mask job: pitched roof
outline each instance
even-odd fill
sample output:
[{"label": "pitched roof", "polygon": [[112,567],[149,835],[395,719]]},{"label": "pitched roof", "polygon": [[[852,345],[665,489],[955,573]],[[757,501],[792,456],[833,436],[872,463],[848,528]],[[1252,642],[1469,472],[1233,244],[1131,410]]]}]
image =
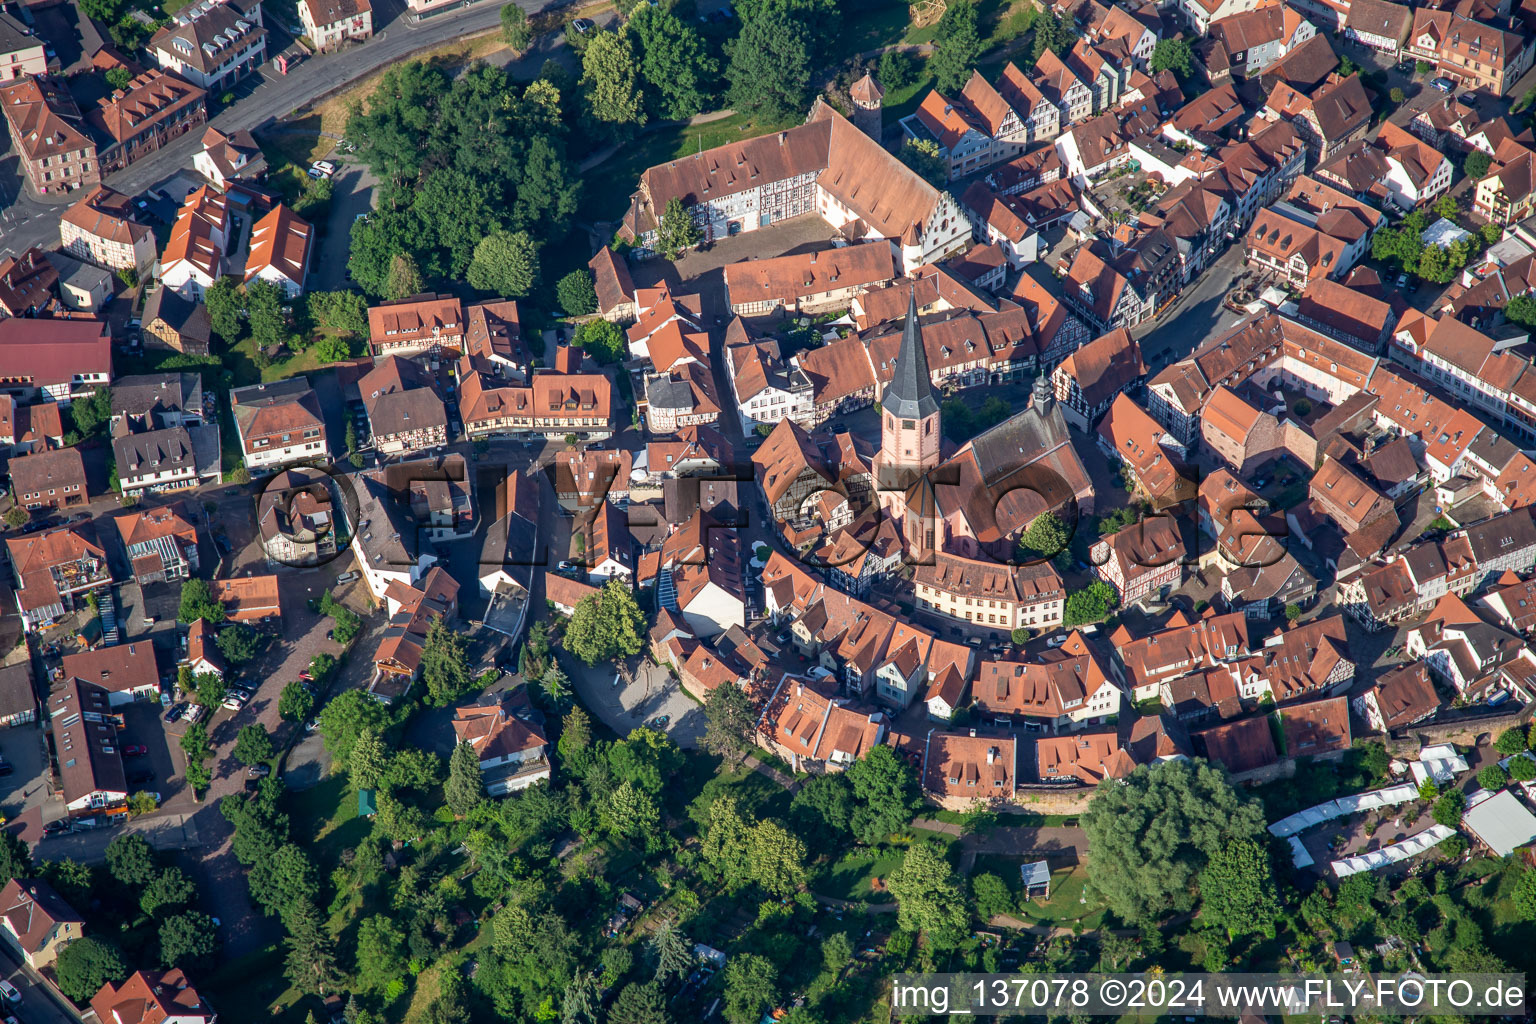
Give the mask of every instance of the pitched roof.
[{"label": "pitched roof", "polygon": [[32,75],[0,85],[0,103],[11,126],[13,138],[30,160],[37,160],[85,149],[94,156],[94,145],[80,129],[82,121],[78,106],[60,80],[51,77]]},{"label": "pitched roof", "polygon": [[111,336],[107,321],[87,318],[49,319],[19,317],[0,318],[0,379],[31,382],[39,387],[69,383],[76,375],[111,374]]},{"label": "pitched roof", "polygon": [[172,72],[156,68],[145,71],[132,79],[126,89],[115,91],[100,100],[97,108],[89,116],[89,121],[117,143],[124,143],[134,139],[156,125],[180,116],[188,108],[203,103],[204,91]]},{"label": "pitched roof", "polygon": [[89,1003],[101,1024],[161,1024],[171,1018],[181,1024],[206,1024],[215,1018],[215,1011],[205,1003],[180,969],[173,968],[165,971],[137,971],[119,985],[107,981]]},{"label": "pitched roof", "polygon": [[133,221],[134,208],[128,197],[105,186],[98,185],[67,209],[61,217],[62,221],[73,225],[88,235],[124,245],[133,245],[151,235],[151,228]]},{"label": "pitched roof", "polygon": [[9,467],[12,489],[20,496],[39,494],[47,496],[49,491],[78,485],[80,495],[85,498],[87,482],[83,458],[78,449],[71,447],[33,453],[10,460]]},{"label": "pitched roof", "polygon": [[54,938],[53,932],[59,925],[67,923],[83,925],[85,920],[45,880],[33,878],[12,878],[0,893],[0,916],[24,952],[30,955],[40,952],[46,943]]},{"label": "pitched roof", "polygon": [[249,255],[246,266],[245,280],[250,281],[264,270],[273,270],[283,278],[302,287],[307,272],[314,235],[314,228],[285,205],[278,204],[263,218],[256,222],[251,234]]},{"label": "pitched roof", "polygon": [[[730,304],[734,306],[758,302],[792,302],[801,298],[851,288],[867,288],[888,282],[896,275],[892,247],[882,241],[820,251],[733,263],[725,266],[725,279]],[[655,339],[650,344],[654,352]]]},{"label": "pitched roof", "polygon": [[94,682],[70,675],[61,687],[55,688],[48,703],[65,798],[69,804],[98,793],[126,794],[126,781],[116,730],[109,720],[110,700],[106,689]]}]

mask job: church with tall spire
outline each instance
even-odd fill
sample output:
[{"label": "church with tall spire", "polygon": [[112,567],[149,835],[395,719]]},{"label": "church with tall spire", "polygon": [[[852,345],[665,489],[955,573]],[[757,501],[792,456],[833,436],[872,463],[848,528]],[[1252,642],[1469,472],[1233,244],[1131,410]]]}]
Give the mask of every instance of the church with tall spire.
[{"label": "church with tall spire", "polygon": [[910,549],[933,550],[936,541],[933,518],[922,511],[931,501],[930,487],[925,486],[927,476],[941,461],[941,410],[933,386],[913,289],[909,294],[909,304],[893,376],[881,400],[881,447],[874,461],[876,485],[883,512],[900,524]]}]

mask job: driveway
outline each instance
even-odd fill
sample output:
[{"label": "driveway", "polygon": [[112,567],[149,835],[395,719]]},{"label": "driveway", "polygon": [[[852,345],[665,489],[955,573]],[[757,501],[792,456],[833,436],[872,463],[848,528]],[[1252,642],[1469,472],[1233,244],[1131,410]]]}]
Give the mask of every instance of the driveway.
[{"label": "driveway", "polygon": [[[350,236],[355,219],[373,210],[375,178],[371,171],[361,163],[349,162],[344,164],[332,178],[333,192],[327,225],[313,273],[315,280],[311,286],[314,290],[340,290],[347,287],[346,266],[350,251]],[[344,159],[333,154],[332,160]]]},{"label": "driveway", "polygon": [[583,704],[621,737],[663,715],[670,719],[662,730],[682,748],[699,747],[707,723],[701,706],[683,692],[679,683],[668,671],[646,662],[635,670],[633,682],[614,684],[617,669],[612,663],[604,663],[590,668],[566,656],[561,659]]}]

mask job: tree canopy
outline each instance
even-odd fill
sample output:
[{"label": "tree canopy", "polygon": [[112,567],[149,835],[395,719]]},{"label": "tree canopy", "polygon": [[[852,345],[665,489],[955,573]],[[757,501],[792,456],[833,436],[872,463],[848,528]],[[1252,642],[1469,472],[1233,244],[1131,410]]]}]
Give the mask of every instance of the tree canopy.
[{"label": "tree canopy", "polygon": [[970,916],[963,891],[941,848],[926,842],[917,842],[909,848],[900,867],[890,880],[889,887],[898,904],[900,924],[903,928],[924,933],[932,944],[941,949],[951,948],[967,935]]},{"label": "tree canopy", "polygon": [[624,583],[615,580],[607,583],[598,594],[590,594],[582,598],[574,610],[564,639],[565,648],[588,665],[639,653],[643,646],[644,617],[632,593]]},{"label": "tree canopy", "polygon": [[1168,762],[1154,767],[1140,766],[1118,784],[1097,789],[1082,820],[1089,842],[1087,865],[1091,883],[1121,918],[1133,924],[1152,923],[1171,913],[1193,909],[1197,877],[1218,850],[1236,841],[1257,839],[1264,830],[1264,815],[1257,803],[1240,798],[1219,770],[1203,762]]}]

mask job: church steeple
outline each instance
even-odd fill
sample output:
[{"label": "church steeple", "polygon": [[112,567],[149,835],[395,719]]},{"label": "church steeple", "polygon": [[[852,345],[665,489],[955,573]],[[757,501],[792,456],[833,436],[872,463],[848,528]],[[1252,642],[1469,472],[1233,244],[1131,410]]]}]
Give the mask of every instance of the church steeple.
[{"label": "church steeple", "polygon": [[[912,478],[936,466],[940,458],[940,406],[932,386],[930,371],[917,314],[914,289],[909,296],[909,307],[892,380],[886,388],[881,404],[882,446],[877,458],[883,489],[894,488],[904,490]],[[891,503],[883,497],[881,502],[889,508]]]},{"label": "church steeple", "polygon": [[939,415],[939,405],[933,391],[929,366],[918,320],[914,286],[909,293],[909,305],[893,377],[884,394],[881,408],[890,416],[911,421]]}]

